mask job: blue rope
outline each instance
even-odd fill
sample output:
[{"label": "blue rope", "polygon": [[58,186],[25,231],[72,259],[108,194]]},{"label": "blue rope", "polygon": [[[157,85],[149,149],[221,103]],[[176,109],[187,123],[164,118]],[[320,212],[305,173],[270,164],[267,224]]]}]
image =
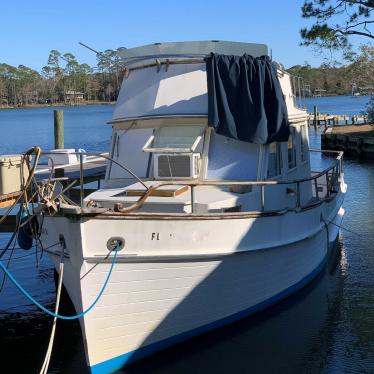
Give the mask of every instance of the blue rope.
[{"label": "blue rope", "polygon": [[69,316],[65,316],[57,314],[49,310],[32,297],[29,292],[24,289],[6,267],[0,259],[0,267],[9,278],[20,291],[35,305],[46,313],[53,317],[66,320],[71,320],[78,319],[82,317],[90,311],[97,303],[101,297],[109,281],[112,271],[114,267],[118,251],[119,251],[119,244],[115,248],[115,252],[113,258],[110,269],[108,273],[107,277],[98,295],[92,304],[84,311],[77,315]]}]

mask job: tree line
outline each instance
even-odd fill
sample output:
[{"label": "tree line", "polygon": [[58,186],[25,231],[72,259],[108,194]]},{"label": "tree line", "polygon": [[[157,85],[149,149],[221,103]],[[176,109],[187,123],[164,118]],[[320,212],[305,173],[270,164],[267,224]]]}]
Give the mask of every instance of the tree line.
[{"label": "tree line", "polygon": [[301,10],[301,14],[303,18],[308,19],[312,22],[311,26],[302,28],[300,32],[302,40],[301,45],[308,46],[313,46],[323,50],[339,50],[348,56],[352,53],[351,45],[349,38],[353,36],[364,38],[368,40],[374,40],[374,20],[371,13],[374,9],[374,0],[304,0]]},{"label": "tree line", "polygon": [[[350,59],[354,57],[355,61],[346,69],[332,71],[331,73],[337,73],[334,81],[330,82],[323,77],[322,82],[327,88],[334,87],[333,89],[347,91],[347,88],[342,83],[348,79],[352,79],[352,92],[360,84],[364,87],[370,88],[373,84],[374,63],[373,54],[373,46],[370,44],[361,48],[361,54],[357,59],[352,52],[352,46],[349,40],[351,36],[359,37],[370,41],[374,41],[374,21],[372,14],[374,7],[374,0],[304,0],[301,10],[302,17],[311,21],[311,26],[302,28],[300,31],[302,41],[301,45],[315,47],[317,51],[329,50],[331,55],[335,50],[341,52],[346,59]],[[369,89],[366,93],[373,95],[366,109],[365,113],[374,124],[374,91]],[[321,85],[321,79],[317,74],[311,74],[315,79],[315,84]],[[338,78],[341,72],[343,79]],[[299,66],[296,70],[301,70]]]},{"label": "tree line", "polygon": [[294,66],[288,70],[291,74],[302,77],[304,82],[308,87],[307,93],[313,94],[318,92],[315,90],[324,90],[323,93],[329,95],[365,94],[374,94],[374,46],[367,44],[361,46],[357,54],[351,55],[350,62],[342,66],[336,66],[329,64],[324,64],[317,68],[313,68],[307,62],[302,65],[298,65]]},{"label": "tree line", "polygon": [[47,63],[40,72],[23,65],[17,67],[4,63],[0,63],[0,106],[23,106],[39,104],[50,104],[69,103],[74,104],[84,101],[98,101],[109,102],[116,101],[123,75],[123,70],[119,66],[118,50],[109,49],[97,55],[97,67],[92,67],[85,63],[80,64],[72,53],[62,53],[57,50],[50,51]]},{"label": "tree line", "polygon": [[[23,106],[39,104],[58,104],[62,103],[77,104],[83,101],[92,101],[111,102],[116,100],[123,77],[124,72],[119,60],[118,51],[109,49],[97,55],[97,67],[93,68],[86,63],[80,64],[72,53],[63,54],[56,50],[52,50],[49,54],[46,66],[39,72],[24,65],[16,67],[0,62],[0,106]],[[296,65],[289,69],[292,74],[302,77],[308,88],[307,93],[313,94],[317,90],[325,90],[325,94],[338,95],[355,93],[370,94],[374,93],[374,48],[371,44],[361,45],[359,53],[351,56],[350,63],[339,67],[324,64],[318,68],[313,68],[307,62],[302,65]]]}]

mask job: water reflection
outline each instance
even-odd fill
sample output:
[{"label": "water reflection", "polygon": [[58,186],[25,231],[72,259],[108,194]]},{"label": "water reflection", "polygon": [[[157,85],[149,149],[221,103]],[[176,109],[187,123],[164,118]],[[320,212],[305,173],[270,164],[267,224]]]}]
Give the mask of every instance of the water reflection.
[{"label": "water reflection", "polygon": [[[37,373],[40,371],[48,343],[52,325],[52,318],[33,310],[27,314],[23,312],[19,312],[0,314],[0,332],[1,372],[23,374]],[[78,321],[59,321],[57,325],[57,332],[49,373],[86,373],[86,364],[83,349],[83,344]],[[51,302],[49,307],[54,308]]]}]

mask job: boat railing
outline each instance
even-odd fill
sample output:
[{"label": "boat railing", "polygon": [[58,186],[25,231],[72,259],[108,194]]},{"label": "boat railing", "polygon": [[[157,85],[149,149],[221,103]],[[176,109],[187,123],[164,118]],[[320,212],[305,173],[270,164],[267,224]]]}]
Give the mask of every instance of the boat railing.
[{"label": "boat railing", "polygon": [[[149,186],[130,169],[121,163],[108,156],[99,153],[79,152],[68,152],[71,154],[76,154],[79,161],[79,172],[80,208],[87,208],[87,202],[84,201],[84,156],[94,156],[97,158],[102,158],[109,162],[113,163],[130,175],[144,187],[144,194],[131,206],[125,207],[120,203],[115,204],[114,209],[116,211],[126,213],[131,213],[140,209],[148,198],[153,195],[158,188],[169,186],[188,186],[190,191],[191,205],[191,214],[196,213],[196,189],[200,187],[214,186],[226,188],[237,186],[247,186],[252,191],[257,191],[259,194],[259,204],[261,212],[274,211],[274,209],[266,209],[266,195],[267,189],[278,186],[284,186],[288,195],[294,196],[294,206],[287,206],[288,210],[298,210],[307,209],[329,199],[340,190],[341,176],[343,172],[343,152],[339,151],[321,150],[316,150],[312,149],[311,152],[316,152],[333,157],[331,165],[319,172],[314,172],[310,177],[299,179],[283,180],[248,181],[226,180],[194,180],[154,181],[153,185]],[[303,199],[303,189],[306,185],[311,191],[311,196],[307,200]],[[52,153],[44,152],[43,154],[48,156]]]},{"label": "boat railing", "polygon": [[291,87],[292,94],[295,107],[302,109],[306,109],[306,102],[305,100],[307,88],[302,77],[288,73],[290,77]]}]

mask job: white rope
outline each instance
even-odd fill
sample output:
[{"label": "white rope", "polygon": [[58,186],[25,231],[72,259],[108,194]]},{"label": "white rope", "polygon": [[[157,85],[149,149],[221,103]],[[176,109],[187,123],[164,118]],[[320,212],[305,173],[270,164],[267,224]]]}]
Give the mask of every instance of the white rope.
[{"label": "white rope", "polygon": [[[57,317],[54,317],[50,338],[43,365],[40,371],[40,374],[47,374],[49,365],[52,353],[53,346],[55,334],[57,322]],[[55,314],[58,314],[61,296],[62,286],[62,282],[64,270],[64,248],[63,246],[61,256],[59,281],[58,284],[56,297]]]}]

